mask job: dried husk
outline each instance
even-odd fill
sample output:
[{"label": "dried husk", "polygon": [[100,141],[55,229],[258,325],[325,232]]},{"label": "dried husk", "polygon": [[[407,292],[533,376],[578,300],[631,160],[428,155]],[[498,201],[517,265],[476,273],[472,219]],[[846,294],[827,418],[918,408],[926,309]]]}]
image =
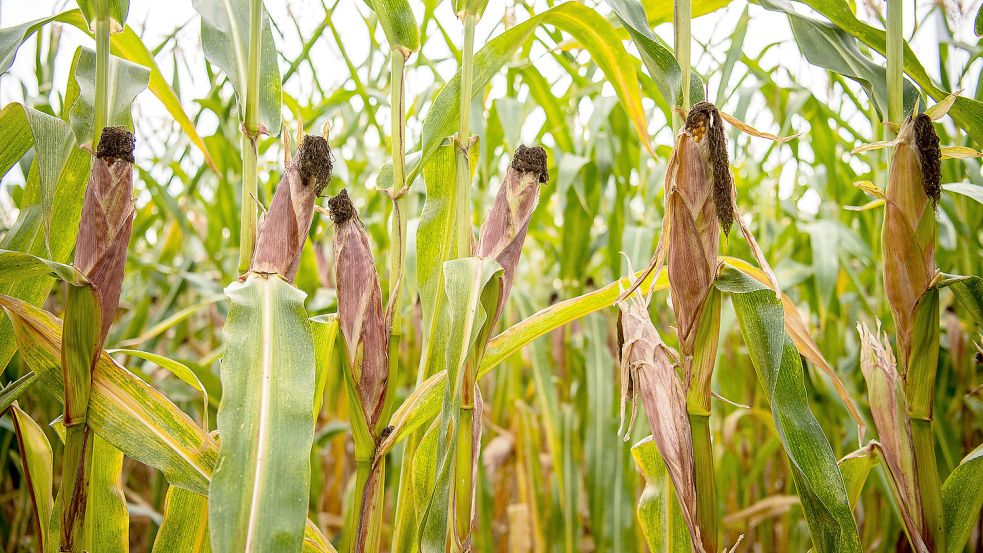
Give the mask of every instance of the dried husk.
[{"label": "dried husk", "polygon": [[250,270],[257,273],[278,274],[291,283],[295,279],[302,251],[311,223],[316,200],[330,180],[332,168],[331,151],[325,138],[309,135],[304,138],[296,160],[289,163],[274,194],[272,202],[259,231]]},{"label": "dried husk", "polygon": [[[621,430],[627,435],[634,421],[639,396],[646,413],[653,438],[664,461],[679,500],[684,520],[690,532],[694,549],[699,552],[704,551],[697,520],[697,496],[690,421],[687,414],[686,399],[682,383],[674,367],[669,350],[662,341],[649,316],[646,303],[636,294],[620,302],[619,337],[621,341],[622,403]],[[625,399],[634,401],[628,427],[624,428]]]},{"label": "dried husk", "polygon": [[74,264],[86,277],[92,285],[100,305],[102,325],[97,350],[101,349],[118,307],[128,245],[131,234],[134,209],[132,193],[132,168],[135,140],[133,134],[120,127],[107,127],[103,129],[83,201]]},{"label": "dried husk", "polygon": [[687,128],[678,135],[665,177],[667,223],[669,227],[667,249],[668,275],[680,346],[684,357],[692,357],[694,350],[699,321],[717,273],[720,226],[733,221],[731,193],[717,190],[716,181],[725,179],[717,173],[727,174],[725,185],[729,191],[732,187],[728,168],[721,169],[711,156],[720,154],[709,143],[722,141],[722,128],[718,117],[714,119],[715,110],[699,109],[706,102],[695,105],[687,120]]},{"label": "dried husk", "polygon": [[538,201],[540,185],[548,180],[546,151],[541,147],[527,147],[521,144],[515,151],[511,162],[493,205],[481,229],[475,252],[477,256],[493,258],[503,267],[502,290],[497,310],[492,322],[496,321],[509,295],[529,223]]},{"label": "dried husk", "polygon": [[937,271],[935,265],[935,238],[936,234],[935,207],[940,191],[940,166],[941,156],[938,137],[928,116],[922,114],[905,121],[898,134],[886,192],[885,216],[882,236],[884,257],[884,285],[896,324],[899,352],[902,363],[902,372],[907,372],[913,344],[917,341],[913,335],[918,302],[930,287]]},{"label": "dried husk", "polygon": [[368,427],[374,429],[383,409],[388,377],[388,322],[384,315],[380,283],[367,232],[361,222],[346,190],[342,190],[339,194],[329,200],[329,207],[335,230],[333,241],[339,324],[346,348],[346,352]]},{"label": "dried husk", "polygon": [[862,323],[857,326],[861,337],[861,369],[867,384],[869,402],[871,413],[880,441],[880,447],[890,478],[901,516],[912,543],[919,552],[928,552],[923,537],[923,518],[920,493],[916,479],[916,464],[903,383],[898,373],[895,359],[886,336],[880,338]]}]

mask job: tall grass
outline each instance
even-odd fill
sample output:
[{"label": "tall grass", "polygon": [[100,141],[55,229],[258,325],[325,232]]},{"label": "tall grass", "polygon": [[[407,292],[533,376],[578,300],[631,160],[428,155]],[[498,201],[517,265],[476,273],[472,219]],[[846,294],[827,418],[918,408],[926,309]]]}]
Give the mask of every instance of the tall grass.
[{"label": "tall grass", "polygon": [[[200,32],[178,31],[154,45],[145,40],[160,23],[133,21],[125,1],[79,0],[77,9],[0,30],[2,86],[32,91],[0,109],[1,150],[0,278],[0,547],[5,551],[741,551],[975,551],[983,544],[979,367],[983,366],[983,178],[980,171],[983,90],[967,6],[918,7],[916,28],[899,2],[851,9],[829,2],[700,3],[636,1],[537,3],[372,1],[277,5],[256,0],[195,0]],[[760,50],[752,38],[771,31],[777,17],[789,24],[791,39]],[[167,125],[147,118],[146,110],[167,113]],[[189,94],[189,82],[204,82],[208,93]],[[50,68],[71,59],[67,76]],[[65,37],[87,44],[72,53]],[[352,36],[370,37],[363,51]]]}]

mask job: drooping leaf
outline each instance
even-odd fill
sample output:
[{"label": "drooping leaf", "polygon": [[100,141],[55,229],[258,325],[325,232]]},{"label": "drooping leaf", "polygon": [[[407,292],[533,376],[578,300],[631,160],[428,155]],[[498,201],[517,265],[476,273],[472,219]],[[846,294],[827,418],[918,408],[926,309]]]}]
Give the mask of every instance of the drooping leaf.
[{"label": "drooping leaf", "polygon": [[33,509],[35,533],[41,550],[46,550],[53,545],[48,542],[48,529],[54,502],[52,496],[53,474],[53,456],[50,444],[43,430],[30,416],[15,403],[9,408],[21,456],[21,470],[26,482]]},{"label": "drooping leaf", "polygon": [[225,329],[227,346],[222,364],[223,394],[217,416],[221,447],[209,492],[210,534],[215,551],[241,552],[296,551],[301,547],[307,504],[310,452],[313,439],[314,423],[312,411],[315,367],[313,340],[303,304],[305,294],[275,275],[251,275],[243,282],[235,282],[225,290],[232,301]]},{"label": "drooping leaf", "polygon": [[[816,19],[797,14],[791,4],[783,0],[765,0],[760,4],[767,9],[786,13],[798,46],[803,55],[810,63],[830,70],[855,80],[860,83],[882,117],[886,117],[888,101],[886,67],[878,64],[860,52],[855,38],[837,27]],[[906,78],[903,83],[904,91],[903,105],[906,113],[912,109],[919,92]]]},{"label": "drooping leaf", "polygon": [[791,339],[785,331],[783,307],[773,290],[733,269],[726,268],[717,279],[716,287],[731,296],[745,343],[762,387],[768,396],[775,424],[785,450],[815,548],[820,552],[861,551],[859,535],[842,475],[838,468],[830,444],[810,409],[804,384],[800,357]]},{"label": "drooping leaf", "polygon": [[[681,70],[670,47],[652,31],[648,24],[654,14],[646,14],[647,9],[637,0],[608,0],[608,3],[629,34],[636,45],[643,61],[665,102],[672,108],[679,102],[681,82]],[[696,72],[692,70],[690,82],[690,104],[695,104],[706,99],[704,81]],[[672,13],[670,4],[669,19]]]},{"label": "drooping leaf", "polygon": [[4,387],[0,389],[0,413],[5,411],[28,389],[38,380],[37,374],[33,372],[28,372],[16,380],[8,384]]},{"label": "drooping leaf", "polygon": [[942,188],[947,191],[963,195],[983,204],[983,186],[964,182],[958,183],[942,184]]},{"label": "drooping leaf", "polygon": [[56,262],[23,252],[6,250],[0,250],[0,284],[6,284],[16,280],[32,278],[42,276],[49,276],[76,286],[85,284],[87,281],[84,275],[71,265]]},{"label": "drooping leaf", "polygon": [[942,496],[947,552],[956,553],[963,551],[974,526],[978,523],[983,500],[983,445],[979,445],[964,458],[943,483]]},{"label": "drooping leaf", "polygon": [[[133,124],[131,112],[133,102],[138,94],[147,88],[150,71],[146,68],[110,55],[109,72],[109,81],[107,87],[109,111],[107,125],[121,126],[132,132]],[[93,136],[93,123],[95,99],[95,91],[96,53],[90,49],[82,47],[78,51],[75,63],[75,80],[79,89],[79,95],[70,112],[70,122],[78,144],[89,144]]]},{"label": "drooping leaf", "polygon": [[204,430],[208,431],[209,427],[208,422],[208,412],[209,398],[207,390],[193,370],[183,363],[157,354],[138,350],[126,349],[114,349],[106,352],[112,354],[119,354],[131,356],[151,362],[166,370],[187,384],[200,392],[203,400],[202,413],[203,422],[202,426]]},{"label": "drooping leaf", "polygon": [[983,278],[975,276],[944,275],[937,285],[938,288],[950,288],[978,326],[983,329]]},{"label": "drooping leaf", "polygon": [[[225,73],[236,92],[240,111],[240,121],[244,115],[248,68],[250,0],[196,0],[192,3],[201,16],[201,34],[203,50],[207,59]],[[277,62],[277,52],[269,16],[264,7],[262,15],[259,60],[259,108],[257,124],[269,135],[274,136],[279,134],[281,118],[281,79]]]},{"label": "drooping leaf", "polygon": [[48,23],[58,18],[58,16],[43,18],[0,29],[0,75],[6,73],[13,63],[19,48],[39,29]]}]

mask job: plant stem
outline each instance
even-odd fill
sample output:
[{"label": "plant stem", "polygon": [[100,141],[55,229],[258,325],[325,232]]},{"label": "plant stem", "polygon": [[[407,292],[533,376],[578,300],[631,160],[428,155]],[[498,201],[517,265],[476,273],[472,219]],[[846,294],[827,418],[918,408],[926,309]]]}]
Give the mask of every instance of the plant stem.
[{"label": "plant stem", "polygon": [[94,150],[98,145],[102,130],[108,125],[109,113],[109,96],[108,91],[110,52],[110,39],[111,25],[108,4],[108,0],[97,0],[96,5],[95,35],[96,47],[95,90],[92,145]]},{"label": "plant stem", "polygon": [[249,29],[249,38],[247,58],[246,88],[243,101],[245,107],[244,111],[242,149],[242,180],[240,214],[240,244],[239,271],[244,273],[248,270],[255,247],[257,219],[255,200],[258,188],[257,159],[258,155],[257,142],[259,131],[259,109],[260,63],[262,31],[263,0],[250,0]]},{"label": "plant stem", "polygon": [[717,551],[717,533],[716,494],[712,446],[710,437],[709,416],[697,415],[690,413],[689,418],[691,426],[697,498],[697,519],[704,550],[708,552]]},{"label": "plant stem", "polygon": [[887,67],[888,105],[888,117],[891,122],[900,124],[904,118],[903,107],[903,7],[901,0],[888,0],[887,9],[887,46],[886,51]]},{"label": "plant stem", "polygon": [[925,532],[923,538],[930,551],[946,551],[945,537],[941,491],[941,485],[936,462],[935,447],[932,430],[932,421],[913,417],[910,421],[915,460],[916,478],[921,498]]},{"label": "plant stem", "polygon": [[691,0],[674,0],[674,53],[681,72],[681,84],[679,105],[685,113],[690,109],[691,65],[691,44],[692,40],[691,29]]},{"label": "plant stem", "polygon": [[[405,149],[404,140],[405,118],[404,87],[404,69],[406,59],[401,51],[394,49],[391,56],[391,148],[393,175],[392,192],[401,195],[393,199],[393,209],[390,234],[389,285],[389,300],[394,309],[389,342],[390,379],[394,377],[398,363],[399,345],[402,328],[402,281],[404,277],[407,223],[406,210],[407,200],[402,191],[405,184]],[[395,385],[387,388],[387,396],[392,397]],[[382,420],[388,420],[388,413],[384,413]],[[387,401],[387,411],[391,402]]]}]

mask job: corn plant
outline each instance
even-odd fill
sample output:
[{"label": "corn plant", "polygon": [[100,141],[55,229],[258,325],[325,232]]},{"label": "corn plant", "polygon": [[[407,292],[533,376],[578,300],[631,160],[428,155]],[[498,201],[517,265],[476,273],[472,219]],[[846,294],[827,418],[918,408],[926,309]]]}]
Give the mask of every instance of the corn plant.
[{"label": "corn plant", "polygon": [[[976,48],[982,16],[967,5],[842,5],[822,0],[485,2],[200,0],[178,7],[113,0],[81,0],[72,9],[30,21],[18,5],[0,34],[0,127],[0,468],[0,547],[5,551],[509,552],[736,551],[976,551],[983,542],[983,454],[979,375],[983,360],[983,182],[980,170],[983,99]],[[168,30],[162,11],[193,24]]]}]

